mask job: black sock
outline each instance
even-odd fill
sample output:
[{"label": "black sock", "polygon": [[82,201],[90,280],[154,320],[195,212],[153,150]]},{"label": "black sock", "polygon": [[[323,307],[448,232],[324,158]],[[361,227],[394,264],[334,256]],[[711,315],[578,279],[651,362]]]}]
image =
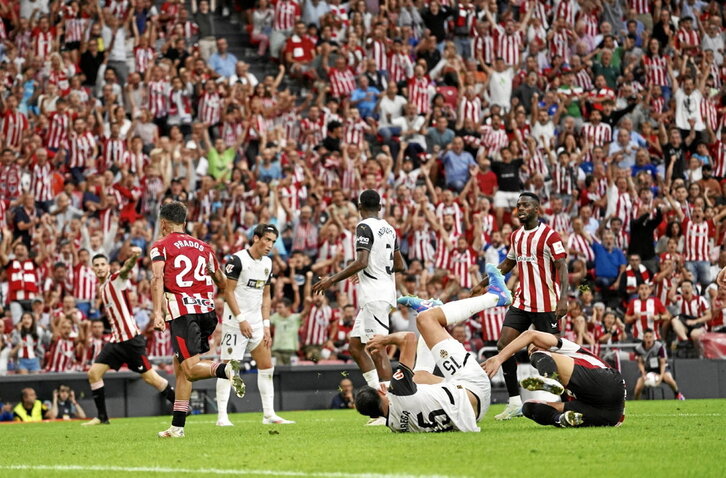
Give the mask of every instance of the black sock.
[{"label": "black sock", "polygon": [[172,422],[172,426],[179,427],[184,427],[185,425],[186,417],[189,406],[188,398],[187,400],[175,400],[174,405]]},{"label": "black sock", "polygon": [[520,395],[519,386],[517,379],[517,363],[513,356],[509,358],[509,359],[502,363],[502,369],[509,397],[517,396]]},{"label": "black sock", "polygon": [[108,421],[108,417],[106,409],[105,396],[104,387],[97,388],[99,389],[92,390],[92,394],[97,410],[97,416],[99,420],[104,421]]},{"label": "black sock", "polygon": [[535,402],[526,402],[523,404],[522,411],[523,415],[541,425],[553,425],[558,426],[558,421],[560,413],[554,408],[543,403]]},{"label": "black sock", "polygon": [[530,356],[530,360],[531,364],[535,367],[542,376],[547,377],[553,377],[557,370],[556,364],[554,360],[548,353],[540,352],[535,352]]},{"label": "black sock", "polygon": [[226,364],[224,363],[219,363],[215,371],[215,376],[218,378],[226,379],[228,378],[226,372]]},{"label": "black sock", "polygon": [[175,400],[175,393],[174,388],[170,385],[172,384],[167,384],[167,386],[161,393],[169,402],[173,404]]}]

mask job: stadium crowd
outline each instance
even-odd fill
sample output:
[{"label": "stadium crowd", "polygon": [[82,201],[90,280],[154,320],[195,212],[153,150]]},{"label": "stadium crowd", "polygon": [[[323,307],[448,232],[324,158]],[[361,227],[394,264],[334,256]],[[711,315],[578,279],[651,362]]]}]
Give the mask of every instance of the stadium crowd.
[{"label": "stadium crowd", "polygon": [[[696,343],[705,332],[723,331],[726,294],[712,282],[726,260],[722,244],[726,228],[726,122],[723,3],[698,0],[535,0],[413,1],[269,0],[184,3],[180,0],[24,0],[0,2],[0,175],[1,271],[0,373],[87,370],[107,337],[90,258],[107,252],[116,271],[136,245],[145,252],[156,237],[158,207],[166,200],[183,200],[190,208],[189,232],[214,246],[221,260],[245,246],[256,223],[273,223],[282,231],[273,254],[273,351],[278,363],[348,359],[347,340],[357,308],[356,284],[348,280],[332,294],[311,296],[310,289],[316,278],[339,270],[355,256],[356,197],[363,189],[377,189],[385,203],[384,216],[396,229],[409,270],[397,280],[401,293],[448,299],[463,297],[479,282],[485,262],[498,264],[507,254],[510,233],[520,225],[512,210],[521,191],[533,191],[543,200],[543,218],[562,235],[570,257],[571,306],[561,325],[567,337],[598,350],[602,344],[641,339],[646,328],[675,346]],[[169,333],[154,331],[150,324],[150,262],[143,258],[131,275],[136,288],[128,296],[153,358],[170,357]],[[279,65],[276,75],[256,77],[249,64],[233,56],[212,9],[244,24],[259,57]],[[454,336],[474,350],[497,341],[505,310],[497,307],[453,330]],[[397,330],[413,327],[412,312],[403,308],[392,313]],[[525,281],[533,295],[539,286],[512,274],[508,281]]]}]

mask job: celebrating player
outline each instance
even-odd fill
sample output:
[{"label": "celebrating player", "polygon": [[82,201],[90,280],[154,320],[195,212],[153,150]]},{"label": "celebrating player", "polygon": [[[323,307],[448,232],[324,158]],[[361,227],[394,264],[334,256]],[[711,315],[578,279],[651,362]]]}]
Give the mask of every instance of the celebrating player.
[{"label": "celebrating player", "polygon": [[238,396],[244,396],[244,385],[238,373],[240,364],[233,360],[226,364],[201,359],[199,355],[209,351],[209,339],[217,324],[214,301],[214,284],[223,289],[223,279],[216,257],[209,245],[183,232],[187,211],[181,202],[174,201],[163,205],[159,214],[161,238],[152,245],[150,255],[153,265],[152,294],[154,327],[158,330],[164,329],[164,313],[162,309],[165,300],[171,320],[170,324],[176,381],[176,397],[171,428],[158,433],[161,438],[184,438],[184,428],[193,381],[216,377],[230,379]]},{"label": "celebrating player", "polygon": [[[498,267],[502,274],[508,274],[517,264],[519,281],[513,304],[507,312],[497,346],[501,350],[532,325],[537,330],[559,335],[558,320],[567,313],[568,274],[566,259],[567,255],[559,234],[547,225],[538,222],[540,205],[539,199],[534,193],[524,192],[519,197],[517,204],[518,218],[522,226],[511,234],[511,248],[505,260],[500,263]],[[509,397],[509,404],[503,412],[494,417],[498,420],[506,420],[522,415],[522,405],[517,378],[517,363],[513,356],[501,365]],[[481,293],[488,283],[489,278],[485,279],[473,289],[472,294]]]},{"label": "celebrating player", "polygon": [[[446,327],[464,321],[483,310],[497,306],[505,306],[511,303],[511,295],[504,282],[504,278],[494,265],[488,264],[486,270],[489,277],[489,288],[486,294],[449,303],[423,311],[417,317],[417,327],[428,348],[424,351],[417,347],[415,335],[411,332],[400,332],[387,336],[377,335],[368,341],[367,347],[374,357],[385,353],[386,345],[397,345],[400,351],[399,366],[393,375],[389,390],[383,384],[379,390],[365,388],[356,395],[356,409],[362,414],[372,417],[386,417],[388,427],[395,432],[439,432],[455,430],[473,432],[481,431],[476,423],[485,415],[490,403],[490,381],[471,353],[447,332]],[[433,375],[434,364],[443,372],[444,378]],[[423,299],[410,298],[412,308]],[[413,372],[415,357],[417,372]]]},{"label": "celebrating player", "polygon": [[[258,367],[257,381],[263,408],[263,424],[288,424],[295,423],[277,416],[274,410],[274,390],[273,377],[274,369],[271,356],[270,313],[271,305],[270,282],[272,270],[272,261],[268,256],[280,234],[275,226],[268,224],[260,224],[254,229],[252,246],[234,254],[225,267],[226,278],[221,359],[226,362],[231,359],[242,360],[246,350],[249,350]],[[227,414],[227,408],[231,386],[230,380],[218,378],[216,387],[218,411],[217,426],[232,426]]]},{"label": "celebrating player", "polygon": [[591,426],[617,426],[624,420],[625,384],[620,373],[598,357],[575,343],[544,332],[530,330],[523,333],[501,350],[499,354],[487,360],[484,364],[484,368],[490,377],[494,376],[500,367],[518,351],[525,347],[529,347],[530,361],[541,375],[523,379],[521,385],[528,390],[542,390],[559,395],[566,392],[575,399],[564,402],[553,402],[527,401],[522,408],[524,415],[542,425],[552,425],[562,427]]},{"label": "celebrating player", "polygon": [[386,221],[377,217],[381,208],[380,195],[374,190],[368,189],[360,194],[359,209],[362,220],[358,224],[356,230],[356,259],[341,271],[334,275],[323,278],[313,286],[313,293],[322,293],[331,286],[357,273],[360,284],[359,302],[361,306],[350,335],[350,351],[368,385],[376,390],[379,386],[379,379],[385,382],[389,381],[391,376],[390,362],[386,354],[377,354],[374,358],[366,351],[365,344],[375,335],[386,335],[389,331],[389,313],[396,303],[395,273],[405,271],[405,263],[399,251],[396,233],[393,227]]},{"label": "celebrating player", "polygon": [[93,271],[100,283],[98,290],[109,322],[112,328],[112,340],[105,344],[88,372],[88,377],[94,401],[97,408],[97,417],[83,424],[85,426],[90,425],[109,424],[106,407],[103,377],[109,369],[118,370],[123,364],[127,364],[129,370],[139,373],[145,382],[156,388],[174,405],[175,399],[174,390],[167,380],[159,375],[152,369],[146,354],[146,339],[140,332],[131,311],[131,306],[128,299],[128,292],[131,286],[128,276],[142,252],[140,248],[134,246],[131,250],[132,255],[128,258],[118,272],[110,274],[108,258],[102,254],[95,255],[92,260]]}]

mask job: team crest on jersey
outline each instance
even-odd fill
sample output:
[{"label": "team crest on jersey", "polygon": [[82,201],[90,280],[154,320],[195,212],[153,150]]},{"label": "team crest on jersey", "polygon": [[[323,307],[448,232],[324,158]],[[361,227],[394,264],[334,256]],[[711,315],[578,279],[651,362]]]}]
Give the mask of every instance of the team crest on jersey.
[{"label": "team crest on jersey", "polygon": [[402,380],[404,377],[404,372],[399,369],[393,374],[392,378],[396,380]]},{"label": "team crest on jersey", "polygon": [[269,269],[267,268],[264,269],[264,274],[265,276],[269,275]]},{"label": "team crest on jersey", "polygon": [[227,264],[225,268],[227,274],[231,274],[233,272],[234,268],[234,264],[230,263],[231,264]]},{"label": "team crest on jersey", "polygon": [[443,360],[444,359],[448,357],[448,352],[445,350],[441,350],[440,352],[440,356]]},{"label": "team crest on jersey", "polygon": [[257,289],[261,289],[265,286],[266,282],[266,280],[258,280],[250,279],[249,281],[248,279],[247,287]]}]

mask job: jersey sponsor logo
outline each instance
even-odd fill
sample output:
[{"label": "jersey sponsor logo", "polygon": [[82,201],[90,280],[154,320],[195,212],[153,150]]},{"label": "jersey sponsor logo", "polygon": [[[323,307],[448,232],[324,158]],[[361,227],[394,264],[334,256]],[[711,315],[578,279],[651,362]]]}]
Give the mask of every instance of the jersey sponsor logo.
[{"label": "jersey sponsor logo", "polygon": [[370,241],[368,237],[360,236],[357,239],[357,243],[362,244],[369,244]]},{"label": "jersey sponsor logo", "polygon": [[556,254],[561,254],[565,253],[565,250],[563,245],[561,241],[558,241],[553,244],[553,249]]},{"label": "jersey sponsor logo", "polygon": [[208,299],[185,296],[182,301],[184,305],[196,305],[208,308],[213,308],[213,302]]},{"label": "jersey sponsor logo", "polygon": [[516,257],[517,262],[536,262],[537,260],[535,256],[531,256],[521,255]]},{"label": "jersey sponsor logo", "polygon": [[395,380],[402,380],[404,377],[404,372],[399,369],[393,374],[392,378]]},{"label": "jersey sponsor logo", "polygon": [[409,428],[410,412],[406,411],[403,411],[400,418],[399,423],[400,421],[400,430],[403,432],[407,432]]},{"label": "jersey sponsor logo", "polygon": [[268,270],[270,269],[266,268],[264,270],[264,275],[267,276],[268,276],[270,271]]},{"label": "jersey sponsor logo", "polygon": [[247,288],[261,289],[265,286],[266,282],[266,280],[261,280],[249,279],[247,283]]}]

